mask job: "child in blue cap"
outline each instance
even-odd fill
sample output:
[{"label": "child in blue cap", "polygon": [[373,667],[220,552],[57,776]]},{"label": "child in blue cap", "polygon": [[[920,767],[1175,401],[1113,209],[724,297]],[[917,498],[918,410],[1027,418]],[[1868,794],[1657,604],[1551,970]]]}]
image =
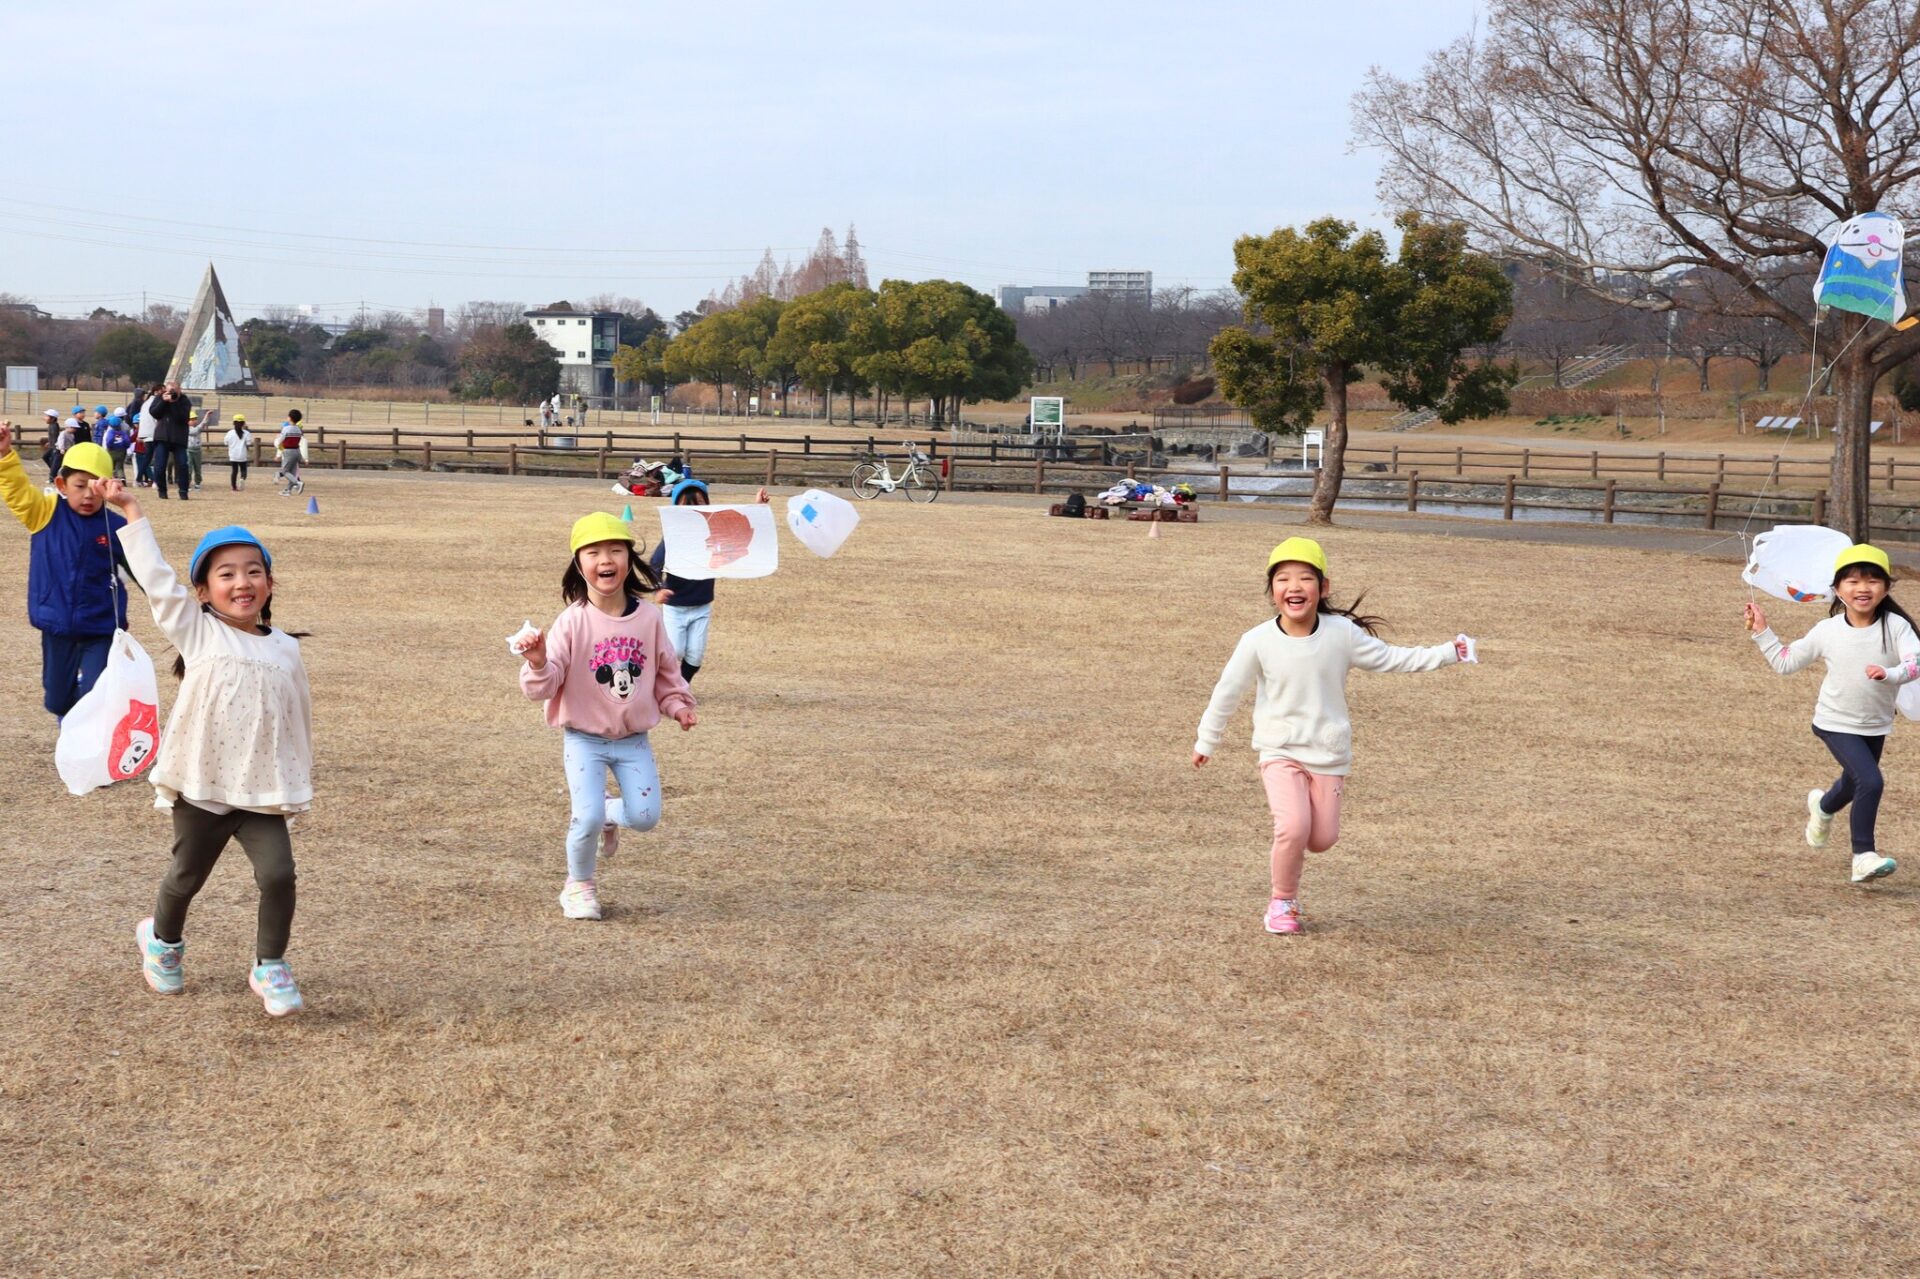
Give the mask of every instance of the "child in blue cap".
[{"label": "child in blue cap", "polygon": [[155,912],[135,928],[145,980],[158,994],[176,994],[182,989],[183,929],[190,902],[205,883],[228,842],[236,838],[251,862],[260,897],[250,986],[276,1018],[301,1009],[304,1002],[285,958],[295,906],[295,870],[287,818],[312,808],[312,722],[309,684],[297,637],[272,626],[273,560],[266,547],[247,529],[232,525],[206,534],[193,552],[186,584],[175,577],[137,500],[120,482],[107,481],[105,499],[128,516],[118,536],[147,591],[155,621],[181,654],[174,670],[183,678],[150,775],[158,806],[173,812],[173,860],[160,888]]}]

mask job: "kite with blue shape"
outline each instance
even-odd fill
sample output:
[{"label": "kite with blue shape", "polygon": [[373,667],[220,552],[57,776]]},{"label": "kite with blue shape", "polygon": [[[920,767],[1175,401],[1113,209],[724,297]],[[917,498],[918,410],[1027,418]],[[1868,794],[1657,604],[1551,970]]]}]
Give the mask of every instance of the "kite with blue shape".
[{"label": "kite with blue shape", "polygon": [[788,500],[787,519],[790,530],[799,541],[818,556],[826,559],[836,553],[859,522],[860,516],[852,504],[841,498],[817,489],[810,489]]},{"label": "kite with blue shape", "polygon": [[1896,321],[1908,310],[1902,278],[1904,229],[1900,220],[1878,212],[1858,214],[1843,224],[1828,249],[1813,293],[1816,305],[1856,312],[1887,323]]}]

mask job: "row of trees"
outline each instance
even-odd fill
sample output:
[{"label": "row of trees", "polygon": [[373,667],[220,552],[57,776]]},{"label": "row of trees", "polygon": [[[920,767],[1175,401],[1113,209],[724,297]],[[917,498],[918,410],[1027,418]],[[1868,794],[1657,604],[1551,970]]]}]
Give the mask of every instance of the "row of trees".
[{"label": "row of trees", "polygon": [[1176,375],[1206,364],[1208,342],[1239,315],[1241,301],[1231,290],[1205,293],[1186,287],[1158,291],[1148,300],[1111,293],[1089,293],[1043,310],[1025,311],[1015,317],[1017,331],[1050,381],[1063,374],[1067,380],[1077,380],[1088,365],[1104,365],[1109,376],[1116,375],[1121,363],[1150,365],[1165,360]]},{"label": "row of trees", "polygon": [[61,318],[48,315],[24,299],[0,293],[0,363],[38,366],[44,383],[50,385],[96,378],[109,381],[118,378],[146,384],[163,377],[180,332],[180,318],[172,307],[156,306],[137,318],[98,307],[86,318]]},{"label": "row of trees", "polygon": [[963,402],[1016,397],[1031,380],[1034,360],[1018,338],[1011,318],[989,297],[957,281],[884,281],[876,291],[844,280],[788,301],[766,294],[733,308],[711,311],[671,338],[657,332],[638,344],[623,344],[613,359],[620,381],[648,385],[661,392],[674,383],[702,383],[713,387],[716,397],[772,389],[785,409],[788,392],[803,386],[823,396],[831,422],[836,396],[846,396],[849,418],[859,395],[876,395],[883,415],[888,397],[928,400],[935,421],[955,420]]}]

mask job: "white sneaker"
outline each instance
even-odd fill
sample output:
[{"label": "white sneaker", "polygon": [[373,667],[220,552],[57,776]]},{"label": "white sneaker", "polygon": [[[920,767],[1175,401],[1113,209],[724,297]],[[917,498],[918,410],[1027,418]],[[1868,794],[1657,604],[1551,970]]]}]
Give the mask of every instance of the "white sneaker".
[{"label": "white sneaker", "polygon": [[601,920],[602,916],[594,881],[590,880],[568,880],[558,899],[566,919]]},{"label": "white sneaker", "polygon": [[1898,865],[1894,859],[1883,856],[1875,852],[1856,853],[1852,859],[1852,882],[1857,884],[1891,875]]},{"label": "white sneaker", "polygon": [[1820,806],[1825,791],[1817,788],[1808,792],[1807,803],[1809,817],[1805,831],[1806,842],[1811,848],[1823,848],[1828,844],[1831,827],[1834,815],[1823,812]]},{"label": "white sneaker", "polygon": [[612,857],[617,853],[620,841],[620,827],[614,823],[604,823],[602,829],[601,838],[600,859],[604,860]]}]

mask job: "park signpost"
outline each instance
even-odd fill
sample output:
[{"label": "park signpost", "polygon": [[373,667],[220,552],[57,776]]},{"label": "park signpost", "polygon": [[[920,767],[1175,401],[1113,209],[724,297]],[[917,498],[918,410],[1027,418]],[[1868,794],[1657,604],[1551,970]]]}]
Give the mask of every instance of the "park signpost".
[{"label": "park signpost", "polygon": [[1030,432],[1035,436],[1048,438],[1058,441],[1064,433],[1064,397],[1037,397],[1030,397]]}]

